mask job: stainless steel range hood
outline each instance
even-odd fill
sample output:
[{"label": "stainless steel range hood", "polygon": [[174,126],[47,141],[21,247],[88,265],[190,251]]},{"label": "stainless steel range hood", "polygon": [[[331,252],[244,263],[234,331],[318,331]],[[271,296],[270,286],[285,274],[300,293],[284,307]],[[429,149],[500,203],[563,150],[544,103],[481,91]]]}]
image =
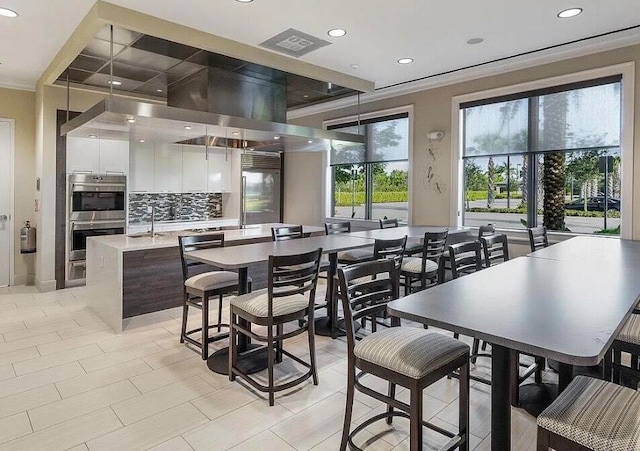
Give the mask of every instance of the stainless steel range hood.
[{"label": "stainless steel range hood", "polygon": [[108,97],[61,127],[61,135],[164,144],[172,143],[208,145],[212,144],[217,147],[233,147],[256,150],[279,151],[315,151],[364,144],[365,136],[340,132],[336,132],[282,123],[257,120],[215,113],[178,108],[120,98]]}]

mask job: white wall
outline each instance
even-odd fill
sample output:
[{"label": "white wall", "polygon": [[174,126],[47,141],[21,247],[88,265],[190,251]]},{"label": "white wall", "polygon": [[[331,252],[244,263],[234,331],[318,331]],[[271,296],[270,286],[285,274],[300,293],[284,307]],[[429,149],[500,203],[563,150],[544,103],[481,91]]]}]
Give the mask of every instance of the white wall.
[{"label": "white wall", "polygon": [[284,195],[283,218],[285,223],[302,224],[322,226],[325,218],[324,201],[323,170],[326,166],[326,151],[306,152],[284,151]]}]

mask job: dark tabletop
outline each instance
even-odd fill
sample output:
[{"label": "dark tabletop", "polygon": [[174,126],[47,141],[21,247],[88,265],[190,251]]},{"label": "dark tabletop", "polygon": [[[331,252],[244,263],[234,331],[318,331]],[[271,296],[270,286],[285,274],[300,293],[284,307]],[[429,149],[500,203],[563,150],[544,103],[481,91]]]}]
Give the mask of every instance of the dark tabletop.
[{"label": "dark tabletop", "polygon": [[349,233],[350,236],[373,239],[394,239],[406,236],[410,238],[422,238],[426,232],[441,232],[448,228],[450,234],[466,233],[470,229],[459,227],[449,227],[427,226],[404,226],[385,229],[375,229]]},{"label": "dark tabletop", "polygon": [[580,262],[522,257],[405,297],[390,303],[388,309],[392,315],[432,325],[478,338],[519,351],[554,359],[567,364],[587,366],[598,364],[635,304],[640,293],[640,279],[635,268],[622,265],[603,265],[587,260]]},{"label": "dark tabletop", "polygon": [[528,254],[529,257],[579,262],[590,261],[601,266],[612,266],[616,267],[627,266],[632,266],[638,269],[640,275],[640,241],[624,240],[615,238],[580,236],[569,239],[532,253]]},{"label": "dark tabletop", "polygon": [[233,269],[242,268],[254,263],[268,261],[270,255],[279,255],[298,254],[311,251],[318,248],[322,248],[324,253],[328,253],[365,247],[372,245],[372,240],[350,236],[349,234],[337,234],[326,236],[319,236],[275,242],[269,242],[201,250],[190,252],[188,258],[194,260],[204,262],[223,269]]}]

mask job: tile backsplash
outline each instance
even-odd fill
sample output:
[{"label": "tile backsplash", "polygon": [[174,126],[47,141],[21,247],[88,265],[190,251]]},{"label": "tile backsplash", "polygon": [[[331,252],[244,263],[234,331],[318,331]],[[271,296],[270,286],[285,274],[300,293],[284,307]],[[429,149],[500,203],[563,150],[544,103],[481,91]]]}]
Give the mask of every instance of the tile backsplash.
[{"label": "tile backsplash", "polygon": [[177,220],[190,221],[205,220],[222,217],[222,193],[129,193],[129,224],[151,222],[151,213],[147,213],[147,207],[156,206],[155,221],[164,221]]}]

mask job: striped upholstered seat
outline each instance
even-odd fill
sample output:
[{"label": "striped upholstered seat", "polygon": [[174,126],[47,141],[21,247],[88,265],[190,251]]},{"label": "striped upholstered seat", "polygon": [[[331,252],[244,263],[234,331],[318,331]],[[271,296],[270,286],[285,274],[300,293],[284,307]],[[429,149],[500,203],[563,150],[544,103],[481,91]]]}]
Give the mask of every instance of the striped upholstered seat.
[{"label": "striped upholstered seat", "polygon": [[[269,301],[267,289],[263,289],[255,292],[239,296],[230,301],[231,305],[237,307],[250,314],[260,318],[266,318],[268,315],[268,305]],[[301,311],[309,307],[309,300],[303,295],[294,295],[285,297],[274,299],[273,306],[273,316],[275,317],[289,314]]]},{"label": "striped upholstered seat", "polygon": [[640,315],[636,314],[632,314],[629,318],[618,335],[616,339],[623,342],[638,345],[640,346]]},{"label": "striped upholstered seat", "polygon": [[184,283],[186,287],[204,291],[209,291],[226,287],[236,286],[238,282],[238,274],[230,271],[215,271],[213,272],[209,272],[198,274],[187,279]]},{"label": "striped upholstered seat", "polygon": [[[538,450],[540,446],[541,435],[552,433],[551,442],[546,444],[554,448],[553,435],[559,436],[572,442],[581,445],[590,450],[601,451],[640,451],[640,392],[608,382],[583,376],[577,376],[562,393],[537,419],[538,429]],[[546,431],[541,433],[540,428]]]},{"label": "striped upholstered seat", "polygon": [[[422,258],[414,257],[405,257],[402,262],[401,271],[413,273],[418,274],[422,274]],[[425,271],[426,273],[430,273],[437,272],[438,268],[438,264],[430,260],[426,260]]]},{"label": "striped upholstered seat", "polygon": [[346,263],[354,263],[373,260],[374,257],[373,252],[373,248],[363,248],[361,249],[355,249],[338,253],[337,255],[338,261]]},{"label": "striped upholstered seat", "polygon": [[444,335],[415,328],[390,328],[368,335],[356,344],[354,348],[354,354],[360,359],[404,375],[411,378],[418,379],[469,352],[468,346],[460,341]]}]

